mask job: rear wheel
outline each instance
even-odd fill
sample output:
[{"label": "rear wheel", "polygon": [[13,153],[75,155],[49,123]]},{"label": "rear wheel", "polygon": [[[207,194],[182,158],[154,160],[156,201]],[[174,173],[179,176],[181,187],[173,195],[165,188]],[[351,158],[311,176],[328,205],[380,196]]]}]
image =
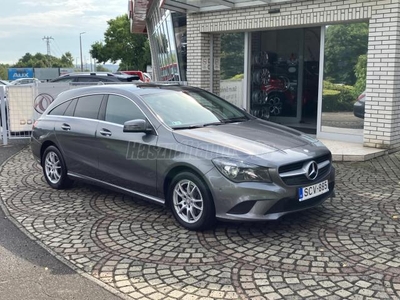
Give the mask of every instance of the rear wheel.
[{"label": "rear wheel", "polygon": [[189,172],[184,172],[179,174],[173,179],[169,189],[168,197],[172,212],[176,220],[184,227],[190,230],[204,230],[212,227],[215,223],[215,209],[213,200],[211,194],[206,186],[198,176]]},{"label": "rear wheel", "polygon": [[67,169],[62,155],[58,148],[54,146],[50,146],[46,148],[43,154],[42,161],[42,165],[44,176],[47,182],[52,188],[57,189],[62,189],[66,188],[70,186],[72,182],[67,175]]}]

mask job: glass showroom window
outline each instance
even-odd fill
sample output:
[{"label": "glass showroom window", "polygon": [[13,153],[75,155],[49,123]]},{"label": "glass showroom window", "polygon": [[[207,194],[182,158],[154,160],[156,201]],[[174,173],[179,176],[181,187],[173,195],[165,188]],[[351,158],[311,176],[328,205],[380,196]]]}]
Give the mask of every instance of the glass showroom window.
[{"label": "glass showroom window", "polygon": [[220,85],[220,96],[226,100],[239,107],[245,107],[243,96],[244,76],[244,32],[240,33],[231,33],[221,34],[221,45],[220,76],[221,80]]},{"label": "glass showroom window", "polygon": [[321,132],[330,133],[348,134],[362,138],[364,121],[363,118],[365,96],[367,57],[369,24],[364,22],[362,23],[344,24],[325,26],[324,76],[322,100]]}]

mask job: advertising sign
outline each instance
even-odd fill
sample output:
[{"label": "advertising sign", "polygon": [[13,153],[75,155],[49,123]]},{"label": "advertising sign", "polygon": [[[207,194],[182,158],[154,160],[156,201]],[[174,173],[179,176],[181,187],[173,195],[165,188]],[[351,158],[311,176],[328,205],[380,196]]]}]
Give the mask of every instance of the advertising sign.
[{"label": "advertising sign", "polygon": [[34,72],[35,78],[36,78],[42,81],[51,80],[57,78],[59,75],[59,68],[34,68]]},{"label": "advertising sign", "polygon": [[7,91],[7,98],[9,115],[10,132],[18,132],[29,131],[32,129],[32,125],[34,121],[33,108],[32,110],[33,98],[36,93],[35,86],[31,85],[10,85],[6,87]]},{"label": "advertising sign", "polygon": [[34,76],[33,68],[9,68],[8,71],[8,80],[14,80],[22,78],[33,78]]},{"label": "advertising sign", "polygon": [[227,80],[225,81],[221,81],[220,92],[220,97],[241,108],[242,107],[244,106],[243,99],[243,82],[242,80],[236,81],[231,80]]},{"label": "advertising sign", "polygon": [[60,93],[69,89],[70,87],[69,83],[41,83],[37,88],[37,96],[33,99],[33,103],[34,113],[35,119],[39,118],[40,116],[54,100]]}]

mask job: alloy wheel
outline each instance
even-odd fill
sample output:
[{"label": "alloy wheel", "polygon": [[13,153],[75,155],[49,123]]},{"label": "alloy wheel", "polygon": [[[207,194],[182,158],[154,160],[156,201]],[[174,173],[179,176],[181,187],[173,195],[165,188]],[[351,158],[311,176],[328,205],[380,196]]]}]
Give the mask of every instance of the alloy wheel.
[{"label": "alloy wheel", "polygon": [[62,172],[62,168],[60,159],[56,153],[52,151],[48,152],[45,158],[45,172],[46,176],[51,183],[56,184],[60,181],[61,176]]},{"label": "alloy wheel", "polygon": [[178,216],[181,220],[187,223],[194,223],[198,221],[201,217],[203,213],[204,205],[203,197],[199,188],[195,183],[189,180],[185,179],[178,182],[175,186],[173,193],[173,203],[174,209]]}]

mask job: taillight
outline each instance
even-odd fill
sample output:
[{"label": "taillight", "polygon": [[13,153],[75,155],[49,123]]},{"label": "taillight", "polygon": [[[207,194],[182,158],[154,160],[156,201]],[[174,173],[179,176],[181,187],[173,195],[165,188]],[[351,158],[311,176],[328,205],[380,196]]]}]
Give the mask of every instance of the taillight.
[{"label": "taillight", "polygon": [[36,126],[38,122],[38,120],[37,120],[33,123],[32,128],[33,130]]},{"label": "taillight", "polygon": [[357,99],[357,101],[364,102],[365,100],[366,95],[367,94],[363,93],[360,95],[359,96]]}]

